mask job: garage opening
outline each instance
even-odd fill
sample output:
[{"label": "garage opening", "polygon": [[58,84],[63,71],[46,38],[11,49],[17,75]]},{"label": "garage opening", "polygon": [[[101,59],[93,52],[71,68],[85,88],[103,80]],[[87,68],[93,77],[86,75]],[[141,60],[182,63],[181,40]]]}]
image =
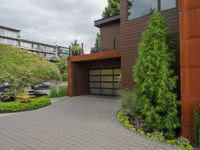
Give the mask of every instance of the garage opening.
[{"label": "garage opening", "polygon": [[102,95],[113,96],[117,96],[119,93],[121,86],[121,69],[119,68],[104,69],[100,68],[102,69],[95,69],[89,70],[89,94],[96,95]]}]

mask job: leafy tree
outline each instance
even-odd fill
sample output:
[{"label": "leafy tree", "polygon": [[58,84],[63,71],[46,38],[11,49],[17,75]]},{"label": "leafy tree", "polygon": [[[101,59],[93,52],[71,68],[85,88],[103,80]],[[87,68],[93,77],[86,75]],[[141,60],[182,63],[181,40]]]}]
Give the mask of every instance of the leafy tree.
[{"label": "leafy tree", "polygon": [[177,99],[176,89],[177,77],[174,70],[173,71],[172,66],[175,62],[175,50],[172,43],[168,37],[168,31],[167,24],[165,18],[161,16],[160,12],[154,11],[149,22],[145,32],[143,33],[142,40],[139,47],[138,54],[138,58],[136,63],[134,67],[134,80],[136,85],[135,90],[138,100],[140,104],[140,114],[146,122],[147,127],[154,131],[162,131],[166,133],[166,136],[171,137],[174,135],[174,130],[180,125],[179,120],[178,110],[179,102]]},{"label": "leafy tree", "polygon": [[95,43],[95,48],[98,49],[101,47],[101,38],[100,33],[97,33]]},{"label": "leafy tree", "polygon": [[117,15],[121,14],[120,13],[120,0],[108,0],[108,5],[105,9],[102,14],[102,17],[105,18]]},{"label": "leafy tree", "polygon": [[100,33],[97,33],[95,43],[94,48],[91,49],[91,53],[95,53],[100,51],[101,45],[101,38]]},{"label": "leafy tree", "polygon": [[67,79],[67,67],[68,69],[67,64],[67,58],[65,57],[61,58],[60,58],[56,64],[59,69],[62,76],[63,81],[66,81]]},{"label": "leafy tree", "polygon": [[61,78],[60,72],[56,65],[47,61],[44,60],[40,57],[34,54],[32,54],[27,51],[16,48],[6,45],[0,45],[0,84],[8,82],[11,86],[11,88],[5,93],[4,93],[3,97],[9,97],[16,98],[18,93],[19,94],[27,87],[29,87],[40,83],[43,82],[51,80],[60,80]]}]

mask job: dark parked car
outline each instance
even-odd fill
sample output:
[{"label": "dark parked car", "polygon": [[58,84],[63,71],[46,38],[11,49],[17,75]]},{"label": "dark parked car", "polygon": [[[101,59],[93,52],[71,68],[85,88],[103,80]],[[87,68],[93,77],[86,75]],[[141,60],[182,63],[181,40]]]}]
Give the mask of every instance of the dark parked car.
[{"label": "dark parked car", "polygon": [[9,83],[2,83],[4,84],[0,84],[0,102],[7,102],[15,100],[12,98],[2,98],[1,96],[2,94],[5,90],[10,88],[10,87]]},{"label": "dark parked car", "polygon": [[4,84],[0,84],[0,93],[5,91],[6,89],[10,88],[10,87],[9,83],[2,83]]},{"label": "dark parked car", "polygon": [[50,82],[45,82],[43,83],[32,87],[33,90],[48,90],[50,87]]}]

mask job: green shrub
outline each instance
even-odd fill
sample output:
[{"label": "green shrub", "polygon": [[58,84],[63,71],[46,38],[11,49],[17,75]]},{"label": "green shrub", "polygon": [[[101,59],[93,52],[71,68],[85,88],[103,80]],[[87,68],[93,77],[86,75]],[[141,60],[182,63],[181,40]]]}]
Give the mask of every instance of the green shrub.
[{"label": "green shrub", "polygon": [[67,96],[67,86],[60,86],[58,89],[58,96],[61,97]]},{"label": "green shrub", "polygon": [[137,99],[140,104],[140,114],[145,121],[148,128],[154,131],[163,131],[169,137],[174,137],[174,130],[178,128],[180,125],[179,113],[178,108],[180,102],[177,99],[176,89],[177,77],[174,70],[172,67],[175,62],[175,49],[171,48],[173,47],[172,42],[168,38],[168,31],[167,24],[165,18],[161,16],[160,12],[154,11],[149,22],[145,32],[143,33],[142,40],[139,47],[138,54],[138,58],[136,63],[134,67],[134,80],[136,85],[135,92]]},{"label": "green shrub", "polygon": [[63,73],[62,76],[62,80],[64,81],[68,81],[68,73]]},{"label": "green shrub", "polygon": [[138,99],[136,96],[138,96],[134,93],[136,92],[130,91],[122,91],[121,94],[122,104],[122,108],[127,111],[127,113],[133,116],[135,116],[139,115],[138,111],[141,109],[139,109],[140,105]]},{"label": "green shrub", "polygon": [[50,99],[51,98],[45,97],[42,97],[38,98],[32,99],[30,103],[21,103],[20,101],[10,102],[0,103],[0,112],[13,112],[28,111],[36,109],[43,107],[44,107],[51,104]]},{"label": "green shrub", "polygon": [[200,146],[200,107],[198,107],[195,109],[194,122],[194,127],[195,137],[195,141],[197,146]]},{"label": "green shrub", "polygon": [[67,96],[67,86],[63,86],[57,87],[53,86],[52,88],[51,86],[50,93],[50,97],[53,98],[62,97]]},{"label": "green shrub", "polygon": [[59,70],[55,64],[54,66],[54,64],[44,60],[40,57],[34,54],[31,54],[27,51],[16,48],[6,45],[1,45],[0,43],[0,84],[6,82],[10,84],[11,88],[1,95],[4,98],[15,98],[16,100],[17,95],[23,92],[24,92],[25,88],[28,87],[33,86],[42,82],[52,80],[61,80],[61,76]]},{"label": "green shrub", "polygon": [[67,81],[67,74],[68,76],[67,71],[68,67],[67,66],[67,58],[63,57],[64,58],[60,58],[58,62],[56,64],[59,69],[62,76],[62,80],[65,81]]},{"label": "green shrub", "polygon": [[57,66],[54,64],[50,62],[44,60],[40,57],[34,54],[32,54],[25,50],[23,50],[6,45],[2,45],[0,43],[0,83],[4,82],[4,78],[2,78],[5,74],[9,74],[15,78],[25,77],[28,75],[27,74],[31,76],[32,80],[28,82],[32,85],[34,85],[43,82],[51,80],[60,80],[61,78],[60,72]]},{"label": "green shrub", "polygon": [[55,98],[58,97],[58,91],[57,87],[53,86],[50,88],[50,96],[51,98]]}]

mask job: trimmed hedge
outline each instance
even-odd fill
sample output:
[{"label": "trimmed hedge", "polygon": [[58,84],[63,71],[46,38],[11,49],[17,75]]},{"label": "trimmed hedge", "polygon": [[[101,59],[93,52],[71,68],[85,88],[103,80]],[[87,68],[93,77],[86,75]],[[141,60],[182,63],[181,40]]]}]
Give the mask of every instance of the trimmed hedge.
[{"label": "trimmed hedge", "polygon": [[7,112],[13,112],[28,111],[40,108],[47,106],[51,104],[50,98],[48,97],[42,97],[38,98],[32,99],[30,103],[21,103],[20,101],[10,102],[0,103],[0,112],[4,113]]},{"label": "trimmed hedge", "polygon": [[132,131],[136,132],[141,135],[144,136],[146,136],[154,140],[155,140],[166,143],[167,144],[178,147],[179,148],[189,150],[194,150],[193,146],[191,145],[190,145],[189,141],[184,138],[172,139],[171,140],[165,139],[165,137],[164,136],[159,134],[158,132],[156,133],[146,133],[143,131],[136,128],[130,123],[127,115],[126,112],[122,111],[121,111],[117,114],[117,118],[120,123],[128,129]]}]

